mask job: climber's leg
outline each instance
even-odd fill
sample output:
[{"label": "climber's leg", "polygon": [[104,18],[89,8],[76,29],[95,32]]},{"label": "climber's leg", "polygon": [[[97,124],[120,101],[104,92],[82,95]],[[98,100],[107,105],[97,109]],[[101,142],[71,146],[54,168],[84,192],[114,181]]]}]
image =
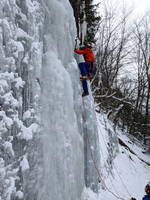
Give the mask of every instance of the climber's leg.
[{"label": "climber's leg", "polygon": [[[81,63],[80,62],[79,67],[82,77],[86,77],[87,75],[87,64],[83,63]],[[82,83],[84,94],[83,92],[82,96],[85,96],[89,94],[88,92],[88,88],[86,79],[84,80],[83,78]]]},{"label": "climber's leg", "polygon": [[83,63],[79,63],[79,68],[82,76],[86,76],[88,72],[87,70],[87,66],[86,62],[81,62]]}]

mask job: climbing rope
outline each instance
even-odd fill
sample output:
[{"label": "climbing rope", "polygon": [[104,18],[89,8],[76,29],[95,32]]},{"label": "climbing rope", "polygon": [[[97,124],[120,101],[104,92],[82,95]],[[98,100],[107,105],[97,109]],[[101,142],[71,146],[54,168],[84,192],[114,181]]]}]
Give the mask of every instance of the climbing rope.
[{"label": "climbing rope", "polygon": [[[114,168],[117,174],[120,179],[120,180],[122,183],[122,184],[124,187],[128,195],[131,196],[131,195],[128,189],[123,180],[118,171],[116,166],[115,165],[114,163]],[[99,131],[100,129],[100,133],[102,136],[103,141],[107,149],[107,147],[106,142],[102,132],[100,128]],[[107,126],[108,125],[104,125],[106,126],[106,129],[108,129]],[[106,122],[104,123],[106,124]]]},{"label": "climbing rope", "polygon": [[117,173],[119,178],[121,179],[119,180],[123,183],[122,184],[124,187],[128,195],[131,196],[131,195],[123,180],[118,171],[115,165],[114,164],[114,169],[115,169]]},{"label": "climbing rope", "polygon": [[[102,148],[100,148],[102,159],[105,160],[104,155]],[[112,185],[112,186],[114,190],[117,195],[118,196],[117,192],[118,194],[118,192],[113,184]],[[112,184],[113,179],[112,178],[114,177],[111,178],[111,175],[110,178],[111,180],[110,180]]]},{"label": "climbing rope", "polygon": [[[121,197],[118,195],[117,195],[109,189],[105,183],[105,181],[104,181],[99,169],[98,168],[91,149],[90,147],[90,152],[92,161],[97,172],[99,179],[107,191],[112,194],[112,195],[118,199],[122,200],[126,200],[125,199]],[[90,142],[87,130],[86,123],[86,118],[83,114],[83,121],[85,122],[86,132],[87,139],[89,146],[91,146],[90,143]],[[85,107],[84,100],[83,101],[83,102],[84,114],[86,110]]]}]

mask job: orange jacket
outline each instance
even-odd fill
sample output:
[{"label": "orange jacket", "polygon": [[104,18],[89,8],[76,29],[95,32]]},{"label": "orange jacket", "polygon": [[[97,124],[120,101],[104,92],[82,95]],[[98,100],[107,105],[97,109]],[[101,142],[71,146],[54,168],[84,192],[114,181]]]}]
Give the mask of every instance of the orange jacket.
[{"label": "orange jacket", "polygon": [[95,62],[95,57],[91,49],[92,48],[86,48],[82,50],[74,50],[74,52],[78,54],[82,54],[84,58],[85,61],[88,62]]}]

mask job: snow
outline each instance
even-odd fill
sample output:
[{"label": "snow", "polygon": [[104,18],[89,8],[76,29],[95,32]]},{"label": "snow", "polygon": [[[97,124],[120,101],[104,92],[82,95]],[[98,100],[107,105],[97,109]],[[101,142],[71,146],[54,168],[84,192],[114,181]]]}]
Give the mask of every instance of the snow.
[{"label": "snow", "polygon": [[11,52],[15,58],[19,58],[19,54],[21,54],[21,58],[23,56],[24,48],[22,43],[17,41],[11,40],[9,42],[10,53]]},{"label": "snow", "polygon": [[[10,0],[0,0],[0,7],[0,110],[0,199],[5,200],[17,199],[40,200],[47,200],[51,199],[56,200],[99,200],[104,199],[113,200],[115,198],[110,191],[125,199],[132,195],[138,198],[142,197],[143,193],[142,189],[149,178],[149,168],[142,160],[149,163],[149,156],[142,153],[141,147],[133,143],[129,143],[130,140],[118,130],[115,132],[112,124],[102,112],[96,118],[94,102],[91,91],[89,96],[82,98],[82,88],[80,80],[80,73],[77,64],[83,61],[83,56],[74,55],[74,50],[76,34],[75,22],[72,9],[68,0],[45,0],[41,1],[33,0],[20,1]],[[117,137],[121,139],[136,154],[133,154],[127,149],[119,145]],[[127,189],[123,186],[120,176],[127,187]],[[100,170],[100,178],[95,167]],[[83,25],[84,32],[86,28],[86,24]],[[127,194],[127,190],[132,194]]]},{"label": "snow", "polygon": [[22,77],[17,77],[19,78],[15,78],[14,83],[15,81],[15,86],[17,89],[22,88],[24,88],[22,87],[26,84],[25,83],[21,78]]},{"label": "snow", "polygon": [[8,153],[9,154],[11,154],[9,155],[14,157],[15,154],[13,148],[12,147],[12,143],[8,141],[6,141],[6,143],[5,141],[3,145],[4,147],[4,151]]},{"label": "snow", "polygon": [[23,199],[24,195],[22,191],[17,191],[16,193],[16,197],[19,199]]},{"label": "snow", "polygon": [[33,13],[31,12],[34,12],[38,7],[39,9],[39,3],[35,1],[32,2],[31,0],[26,0],[27,6],[29,10],[29,12]]},{"label": "snow", "polygon": [[6,80],[10,82],[11,81],[13,81],[14,77],[14,73],[10,72],[9,74],[9,72],[5,72],[5,73],[0,74],[0,78],[3,80]]},{"label": "snow", "polygon": [[4,95],[6,90],[7,92],[9,87],[6,80],[0,80],[0,95]]},{"label": "snow", "polygon": [[29,57],[27,53],[23,59],[23,63],[28,64],[29,60]]},{"label": "snow", "polygon": [[34,123],[32,123],[29,127],[25,127],[24,125],[21,126],[21,130],[20,134],[19,132],[17,136],[18,138],[26,140],[26,141],[34,139],[33,138],[33,134],[35,134],[36,133],[38,128],[38,124]]},{"label": "snow", "polygon": [[140,148],[142,147],[137,144],[139,143],[136,143],[136,138],[135,141],[131,141],[127,136],[127,134],[123,133],[125,134],[118,134],[118,138],[122,137],[121,138],[123,139],[124,143],[128,145],[128,147],[130,147],[134,152],[137,156],[138,158],[142,159],[146,162],[150,163],[150,156],[148,154],[142,153],[145,152],[144,149]]},{"label": "snow", "polygon": [[30,109],[26,111],[23,115],[23,120],[26,120],[32,118],[35,113],[35,110],[34,109]]},{"label": "snow", "polygon": [[19,102],[13,97],[12,92],[9,92],[4,95],[3,96],[3,97],[5,100],[4,104],[7,105],[11,105],[13,107],[19,107]]},{"label": "snow", "polygon": [[[100,143],[101,161],[101,170],[100,168],[102,178],[104,182],[101,186],[101,188],[98,199],[117,199],[117,197],[121,199],[129,199],[134,196],[136,199],[141,199],[144,195],[144,188],[147,183],[150,179],[150,167],[146,163],[147,162],[150,163],[150,156],[142,153],[142,148],[133,143],[124,133],[119,130],[113,131],[113,124],[107,118],[105,114],[102,113],[97,115],[98,120],[99,124],[99,139]],[[109,140],[108,129],[112,130],[114,135],[121,139],[135,154],[132,153],[127,149],[123,146],[118,145],[118,151],[115,155],[112,166],[112,170],[108,173],[107,169],[109,168],[107,161],[109,156],[108,142]],[[145,162],[140,160],[141,157]]]},{"label": "snow", "polygon": [[20,28],[19,27],[16,31],[16,36],[17,38],[21,38],[29,40],[33,39],[27,34],[27,33]]},{"label": "snow", "polygon": [[28,170],[29,170],[30,166],[29,168],[29,163],[26,155],[24,155],[22,161],[21,160],[20,165],[22,172],[24,172]]},{"label": "snow", "polygon": [[[5,166],[5,162],[4,162],[3,158],[0,158],[0,180],[2,180],[3,180],[6,174],[6,171],[4,167]],[[0,181],[0,182],[1,182],[2,181]]]},{"label": "snow", "polygon": [[5,126],[9,129],[10,129],[13,123],[12,119],[6,116],[5,112],[4,111],[0,111],[0,117],[1,121],[0,122],[1,126],[4,126],[1,124],[5,124]]},{"label": "snow", "polygon": [[97,200],[98,198],[98,194],[94,193],[90,188],[84,188],[83,192],[82,196],[83,194],[82,199],[85,200]]}]

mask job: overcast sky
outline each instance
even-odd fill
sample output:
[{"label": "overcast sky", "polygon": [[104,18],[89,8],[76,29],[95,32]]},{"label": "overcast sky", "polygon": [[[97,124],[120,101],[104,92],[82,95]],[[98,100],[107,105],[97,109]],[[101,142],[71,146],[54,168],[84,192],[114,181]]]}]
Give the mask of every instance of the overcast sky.
[{"label": "overcast sky", "polygon": [[150,0],[124,0],[128,2],[134,1],[133,2],[133,3],[135,7],[136,10],[143,13],[147,10],[149,9],[150,11]]},{"label": "overcast sky", "polygon": [[[122,1],[126,2],[124,3],[127,4],[127,7],[133,7],[135,9],[135,13],[139,15],[143,15],[147,10],[150,10],[150,0],[108,0],[111,2],[115,2],[118,3],[116,2],[120,3],[121,1],[124,2]],[[106,1],[104,0],[94,0],[95,2],[96,3]]]},{"label": "overcast sky", "polygon": [[[103,3],[105,3],[108,5],[112,5],[111,9],[112,8],[113,10],[113,6],[115,8],[122,8],[121,3],[122,5],[126,5],[125,8],[127,8],[126,11],[129,10],[135,10],[131,13],[130,18],[130,19],[131,20],[127,21],[132,23],[132,21],[137,20],[137,21],[141,19],[142,15],[143,17],[147,12],[149,10],[148,14],[149,12],[150,14],[150,0],[94,0],[94,3],[100,3],[101,1],[100,7],[99,5],[100,14],[102,17]],[[133,76],[133,75],[136,71],[137,70],[129,65],[124,68],[123,74],[131,75]],[[122,12],[122,9],[119,9],[120,12]],[[133,69],[132,72],[131,74],[131,69]],[[105,2],[109,2],[109,4],[108,4]],[[119,13],[118,14],[119,16]]]}]

